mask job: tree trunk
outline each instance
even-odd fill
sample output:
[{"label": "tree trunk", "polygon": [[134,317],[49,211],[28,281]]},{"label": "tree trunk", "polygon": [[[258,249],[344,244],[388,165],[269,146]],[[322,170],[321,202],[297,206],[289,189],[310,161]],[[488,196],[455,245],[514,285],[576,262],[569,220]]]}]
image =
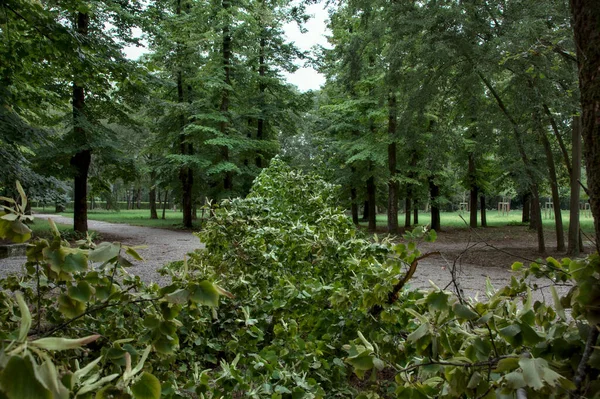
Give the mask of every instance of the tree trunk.
[{"label": "tree trunk", "polygon": [[545,245],[543,229],[543,225],[541,215],[541,209],[540,205],[539,192],[538,188],[537,183],[533,183],[531,191],[532,191],[532,218],[531,216],[532,221],[535,220],[535,225],[537,233],[538,243],[538,252],[542,254],[545,253]]},{"label": "tree trunk", "polygon": [[416,202],[413,205],[413,222],[416,226],[419,222],[419,218],[418,220],[419,213],[418,206]]},{"label": "tree trunk", "polygon": [[[231,30],[229,22],[225,22],[222,31],[222,64],[224,75],[224,85],[221,95],[220,111],[224,119],[220,124],[220,132],[222,136],[228,135],[230,94],[231,78],[231,55],[232,41]],[[224,178],[223,187],[226,191],[232,190],[233,186],[233,175],[231,171],[227,171]],[[226,19],[229,19],[229,10],[231,6],[230,0],[222,0],[222,8]],[[225,144],[221,149],[222,160],[229,163],[229,148]]]},{"label": "tree trunk", "polygon": [[137,188],[136,199],[136,207],[138,210],[141,209],[142,192],[141,188]]},{"label": "tree trunk", "polygon": [[559,146],[563,155],[563,159],[569,175],[570,177],[572,174],[572,167],[571,163],[566,146],[559,131],[558,127],[554,118],[550,110],[546,104],[543,104],[544,110],[549,119],[555,136],[559,144]]},{"label": "tree trunk", "polygon": [[388,134],[388,138],[390,142],[388,145],[388,167],[390,175],[390,178],[388,182],[388,195],[387,220],[388,233],[393,234],[398,233],[398,199],[399,184],[396,179],[397,159],[396,129],[397,125],[396,108],[396,98],[394,94],[390,92],[389,99]]},{"label": "tree trunk", "polygon": [[[87,217],[87,184],[89,168],[91,161],[91,151],[88,147],[84,126],[85,112],[85,95],[83,82],[80,82],[78,76],[74,76],[73,89],[73,119],[75,140],[79,143],[83,144],[82,147],[87,148],[79,151],[71,158],[70,163],[75,169],[74,186],[74,230],[81,233],[88,232]],[[89,18],[89,14],[78,12],[77,17],[77,32],[83,36],[88,36]]]},{"label": "tree trunk", "polygon": [[522,197],[523,203],[522,219],[522,223],[529,223],[530,221],[530,217],[531,211],[530,207],[531,201],[531,196],[530,192],[526,192]]},{"label": "tree trunk", "polygon": [[560,203],[560,199],[556,172],[553,153],[545,130],[540,125],[540,136],[545,152],[549,175],[549,177],[552,195],[553,207],[555,218],[555,229],[557,237],[557,248],[556,250],[560,252],[565,251],[565,242]]},{"label": "tree trunk", "polygon": [[487,227],[486,208],[486,206],[485,195],[481,195],[480,197],[481,207],[481,211],[480,209],[481,215],[481,226],[483,227]]},{"label": "tree trunk", "polygon": [[591,211],[594,219],[596,243],[596,250],[600,252],[600,74],[600,9],[597,0],[570,0],[575,36],[575,45],[579,69],[579,83],[581,96],[582,116],[582,133]]},{"label": "tree trunk", "polygon": [[531,165],[523,144],[522,139],[523,136],[519,126],[515,120],[508,111],[505,105],[499,95],[489,81],[485,78],[481,72],[477,72],[480,78],[495,99],[499,107],[511,124],[513,128],[513,133],[516,144],[524,166],[525,171],[528,176],[534,204],[531,209],[535,209],[538,216],[537,230],[538,242],[538,251],[541,253],[545,253],[545,247],[543,231],[543,225],[541,221],[541,212],[539,204],[539,194],[538,187],[535,176],[532,171]]},{"label": "tree trunk", "polygon": [[[261,32],[259,56],[259,69],[258,67],[259,75],[259,115],[257,123],[257,131],[256,140],[260,141],[264,139],[265,123],[265,95],[266,85],[265,81],[266,77],[266,65],[265,61],[266,47],[265,29],[261,27]],[[260,150],[257,150],[256,165],[259,168],[263,168],[263,155]]]},{"label": "tree trunk", "polygon": [[358,225],[359,223],[358,207],[357,200],[357,192],[356,188],[352,187],[350,191],[351,199],[351,210],[352,220],[355,225]]},{"label": "tree trunk", "polygon": [[364,203],[363,208],[363,212],[362,221],[368,221],[369,217],[369,202],[367,199]]},{"label": "tree trunk", "polygon": [[[187,166],[182,166],[179,171],[179,178],[182,188],[182,211],[183,219],[182,221],[185,228],[192,228],[192,201],[193,175],[191,169]],[[184,131],[186,120],[183,114],[180,117],[180,133],[179,135],[180,155],[192,155],[187,153],[189,148]],[[185,102],[184,95],[183,78],[181,70],[177,75],[177,83],[178,101],[181,105]],[[178,13],[181,11],[178,7]]]},{"label": "tree trunk", "polygon": [[375,177],[371,176],[367,181],[368,208],[368,227],[369,231],[376,231],[376,218],[377,214],[376,209],[376,190]]},{"label": "tree trunk", "polygon": [[572,166],[570,200],[570,216],[568,236],[568,245],[567,254],[574,257],[579,255],[583,248],[580,245],[580,221],[579,217],[580,197],[580,188],[579,181],[581,177],[581,121],[579,117],[573,118],[572,139]]},{"label": "tree trunk", "polygon": [[165,190],[164,195],[163,205],[162,210],[162,219],[165,220],[166,218],[166,209],[168,205],[168,190]]},{"label": "tree trunk", "polygon": [[469,153],[468,158],[468,178],[470,186],[470,199],[469,203],[470,211],[470,228],[477,228],[478,226],[477,218],[478,202],[478,188],[476,182],[476,168],[473,153]]},{"label": "tree trunk", "polygon": [[431,229],[439,232],[441,227],[441,223],[440,212],[437,200],[439,198],[440,192],[439,186],[435,182],[433,176],[429,176],[428,180],[429,184],[430,197],[431,209]]},{"label": "tree trunk", "polygon": [[153,171],[150,173],[151,185],[149,192],[150,217],[152,219],[158,219],[156,203],[156,184],[155,186],[156,173]]},{"label": "tree trunk", "polygon": [[404,227],[408,229],[412,226],[411,219],[412,206],[411,203],[412,202],[410,196],[407,196],[405,200],[405,222]]}]

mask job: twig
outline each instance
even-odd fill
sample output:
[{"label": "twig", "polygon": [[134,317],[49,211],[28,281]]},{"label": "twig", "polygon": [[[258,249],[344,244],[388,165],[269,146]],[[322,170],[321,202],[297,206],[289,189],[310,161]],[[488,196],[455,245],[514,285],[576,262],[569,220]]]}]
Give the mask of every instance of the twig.
[{"label": "twig", "polygon": [[588,337],[583,354],[576,371],[574,382],[576,388],[571,393],[570,398],[580,398],[582,395],[582,387],[586,374],[587,364],[593,351],[593,347],[594,347],[599,335],[598,325],[590,325],[591,328]]},{"label": "twig", "polygon": [[429,362],[421,363],[410,366],[403,369],[397,371],[401,373],[404,372],[408,372],[424,366],[434,365],[449,366],[463,367],[467,368],[472,367],[482,367],[486,366],[495,365],[501,360],[507,358],[518,358],[518,356],[512,355],[504,355],[498,357],[489,359],[485,361],[482,361],[470,363],[462,363],[456,362],[438,361],[430,360]]},{"label": "twig", "polygon": [[[406,283],[414,274],[418,265],[418,262],[431,256],[440,254],[440,251],[434,251],[423,255],[413,260],[408,270],[400,281],[393,287],[392,291],[388,294],[388,298],[386,302],[389,305],[393,304],[398,298],[398,293],[403,287]],[[381,313],[383,309],[382,305],[377,304],[372,307],[369,312],[371,315],[377,317]]]}]

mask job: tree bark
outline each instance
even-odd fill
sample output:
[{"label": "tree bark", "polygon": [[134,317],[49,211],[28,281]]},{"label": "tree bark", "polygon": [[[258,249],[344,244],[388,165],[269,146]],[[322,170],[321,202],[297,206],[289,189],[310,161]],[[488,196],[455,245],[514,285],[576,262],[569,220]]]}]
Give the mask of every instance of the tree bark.
[{"label": "tree bark", "polygon": [[560,203],[560,198],[558,188],[557,176],[555,166],[553,153],[546,133],[540,124],[540,136],[545,152],[548,170],[552,196],[553,205],[553,209],[555,217],[555,228],[557,239],[557,248],[556,250],[560,252],[565,251],[565,242]]},{"label": "tree bark", "polygon": [[396,103],[396,97],[394,93],[389,93],[389,100],[388,131],[388,138],[390,142],[388,145],[388,168],[390,175],[388,183],[388,195],[387,220],[388,233],[393,234],[398,233],[398,204],[399,200],[398,196],[399,188],[399,184],[396,179],[397,165],[397,153],[396,134],[397,126]]},{"label": "tree bark", "polygon": [[371,176],[367,181],[368,210],[368,227],[369,231],[376,231],[376,217],[377,213],[376,210],[376,190],[375,177]]},{"label": "tree bark", "polygon": [[477,72],[480,78],[495,99],[499,107],[511,124],[513,128],[513,133],[517,147],[523,163],[525,171],[529,179],[533,201],[532,209],[536,210],[536,215],[539,216],[537,225],[538,251],[541,253],[545,253],[545,245],[544,240],[543,225],[541,221],[541,212],[539,204],[539,193],[537,181],[532,171],[532,167],[522,142],[522,133],[518,124],[517,123],[508,111],[504,103],[490,82],[485,78],[481,72]]},{"label": "tree bark", "polygon": [[[265,82],[266,76],[266,65],[265,61],[266,47],[266,33],[264,27],[261,30],[259,57],[259,112],[260,112],[257,123],[257,131],[256,140],[260,141],[264,139],[265,129],[265,96],[266,86]],[[263,168],[263,155],[260,150],[257,150],[256,165],[259,168]]]},{"label": "tree bark", "polygon": [[156,203],[156,186],[155,184],[156,174],[154,171],[150,173],[151,185],[149,192],[150,217],[150,219],[158,219]]},{"label": "tree bark", "polygon": [[579,72],[579,83],[581,96],[582,116],[582,133],[591,211],[594,218],[596,250],[600,252],[600,9],[597,0],[570,0],[570,4],[572,13]]},{"label": "tree bark", "polygon": [[369,219],[369,202],[367,199],[365,202],[364,200],[362,221],[368,221]]},{"label": "tree bark", "polygon": [[165,220],[166,218],[166,209],[168,205],[168,190],[165,190],[164,195],[163,205],[162,210],[162,219]]},{"label": "tree bark", "polygon": [[478,188],[476,182],[476,168],[473,153],[469,153],[468,158],[468,178],[470,186],[470,199],[469,203],[470,211],[470,228],[477,228],[478,226],[477,218],[478,204]]},{"label": "tree bark", "polygon": [[419,217],[418,219],[419,213],[418,206],[416,202],[413,205],[413,222],[416,226],[419,222]]},{"label": "tree bark", "polygon": [[429,176],[428,180],[429,186],[430,195],[431,211],[431,229],[439,232],[441,227],[440,210],[437,201],[440,195],[440,191],[439,187],[435,182],[433,176]]},{"label": "tree bark", "polygon": [[350,190],[351,200],[351,210],[352,220],[355,225],[359,225],[358,205],[356,201],[357,201],[357,192],[356,188],[352,187]]},{"label": "tree bark", "polygon": [[568,243],[567,254],[570,256],[578,256],[583,249],[580,245],[580,221],[579,217],[580,197],[580,188],[579,181],[581,177],[581,121],[579,117],[573,118],[572,139],[572,168],[570,192],[570,216],[568,236]]},{"label": "tree bark", "polygon": [[526,192],[522,197],[523,203],[522,219],[522,223],[529,223],[530,221],[531,209],[530,210],[531,200],[531,196],[530,192]]},{"label": "tree bark", "polygon": [[480,209],[481,215],[481,226],[483,227],[487,227],[486,208],[486,204],[485,195],[481,195],[480,197],[481,207],[481,211]]},{"label": "tree bark", "polygon": [[[71,158],[70,163],[75,169],[74,184],[74,230],[83,234],[88,231],[87,218],[87,184],[89,168],[91,161],[91,151],[88,147],[85,130],[83,126],[85,118],[85,93],[83,85],[78,76],[74,76],[73,89],[73,118],[75,139],[83,149],[81,149]],[[84,37],[88,35],[89,21],[89,14],[78,12],[77,17],[77,32]]]},{"label": "tree bark", "polygon": [[546,104],[543,104],[544,110],[549,119],[552,129],[557,140],[560,148],[563,155],[563,159],[569,175],[570,177],[572,174],[572,167],[571,163],[566,146],[559,131],[558,127],[554,118],[550,110]]}]

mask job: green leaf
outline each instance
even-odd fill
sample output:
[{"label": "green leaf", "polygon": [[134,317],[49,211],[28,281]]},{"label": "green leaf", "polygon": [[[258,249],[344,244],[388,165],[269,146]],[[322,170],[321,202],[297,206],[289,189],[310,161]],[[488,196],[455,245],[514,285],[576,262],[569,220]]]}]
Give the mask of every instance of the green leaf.
[{"label": "green leaf", "polygon": [[555,308],[556,312],[563,321],[567,320],[565,311],[559,298],[555,286],[551,286],[550,289],[552,295]]},{"label": "green leaf", "polygon": [[515,337],[521,330],[520,326],[518,324],[514,324],[503,328],[498,331],[500,335],[506,338],[507,337]]},{"label": "green leaf", "polygon": [[523,371],[523,377],[526,384],[536,390],[541,390],[544,386],[543,380],[542,378],[543,372],[536,359],[532,358],[523,358],[518,362]]},{"label": "green leaf", "polygon": [[191,291],[190,300],[195,303],[210,306],[217,307],[219,302],[219,292],[213,284],[208,281],[204,280],[198,284],[192,286]]},{"label": "green leaf", "polygon": [[121,249],[121,245],[117,243],[102,242],[93,250],[88,253],[89,260],[95,263],[102,263],[107,262],[113,259],[119,255]]},{"label": "green leaf", "polygon": [[430,327],[428,323],[423,323],[418,329],[414,331],[407,337],[407,341],[411,342],[415,342],[429,333],[429,331]]},{"label": "green leaf", "polygon": [[56,351],[74,349],[88,344],[96,340],[101,336],[96,334],[97,335],[91,335],[83,338],[73,339],[54,337],[42,338],[31,342],[30,344],[39,348],[49,350]]},{"label": "green leaf", "polygon": [[26,340],[31,326],[32,320],[30,312],[21,292],[15,292],[15,296],[18,304],[21,315],[21,319],[19,333],[19,341],[23,342]]},{"label": "green leaf", "polygon": [[187,303],[190,296],[190,292],[186,289],[180,289],[178,290],[165,296],[165,298],[169,303],[180,304],[185,304]]},{"label": "green leaf", "polygon": [[346,358],[346,362],[353,366],[357,370],[364,370],[362,371],[371,370],[374,366],[373,357],[367,352],[361,352],[358,356]]},{"label": "green leaf", "polygon": [[130,255],[132,257],[136,260],[140,261],[144,261],[144,260],[138,253],[134,248],[130,247],[126,247],[126,254]]},{"label": "green leaf", "polygon": [[493,371],[500,373],[508,372],[517,369],[519,366],[519,359],[517,358],[504,358],[506,359],[501,359],[498,363],[495,370]]},{"label": "green leaf", "polygon": [[511,267],[511,268],[513,271],[517,271],[523,268],[523,263],[521,262],[514,262]]},{"label": "green leaf", "polygon": [[479,317],[479,315],[468,307],[462,304],[458,303],[456,303],[453,307],[453,309],[458,318],[468,320],[473,320]]},{"label": "green leaf", "polygon": [[0,374],[0,387],[9,399],[53,399],[50,390],[46,389],[36,377],[33,364],[30,357],[24,357],[12,356],[5,367]]},{"label": "green leaf", "polygon": [[61,294],[58,299],[59,307],[59,311],[68,317],[72,318],[81,315],[85,310],[85,304],[81,302],[72,299],[68,296],[64,294]]},{"label": "green leaf", "polygon": [[153,375],[149,373],[145,372],[141,375],[140,379],[131,386],[131,389],[135,399],[160,399],[161,389],[161,385],[158,379]]},{"label": "green leaf", "polygon": [[81,281],[75,286],[70,286],[68,289],[68,296],[71,298],[84,303],[89,301],[92,295],[92,287],[85,281]]}]

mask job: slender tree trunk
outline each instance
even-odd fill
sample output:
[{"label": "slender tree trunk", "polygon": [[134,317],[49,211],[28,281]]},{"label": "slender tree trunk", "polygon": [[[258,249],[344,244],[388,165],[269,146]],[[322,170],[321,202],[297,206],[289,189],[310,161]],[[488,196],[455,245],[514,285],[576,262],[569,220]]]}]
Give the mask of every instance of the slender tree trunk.
[{"label": "slender tree trunk", "polygon": [[547,135],[540,125],[540,136],[545,152],[549,175],[551,190],[552,194],[553,208],[555,216],[555,229],[557,237],[557,251],[561,252],[565,250],[565,242],[560,203],[560,199],[556,172],[554,158]]},{"label": "slender tree trunk", "polygon": [[522,197],[523,203],[522,219],[522,223],[529,223],[530,221],[530,217],[531,211],[530,207],[531,201],[531,196],[530,192],[526,192]]},{"label": "slender tree trunk", "polygon": [[396,178],[397,161],[396,134],[397,127],[396,104],[396,98],[394,93],[390,93],[389,98],[388,134],[388,138],[390,142],[388,145],[388,167],[390,175],[390,178],[388,182],[388,190],[387,225],[389,234],[394,234],[398,233],[398,204],[399,200],[398,196],[399,188],[399,184]]},{"label": "slender tree trunk", "polygon": [[[84,129],[85,111],[85,95],[83,82],[79,81],[80,77],[74,75],[73,90],[73,119],[75,140],[82,145],[85,149],[80,150],[71,158],[70,163],[75,168],[74,187],[74,230],[83,234],[88,231],[87,218],[87,184],[89,168],[91,161],[91,151],[87,146],[86,134]],[[78,11],[77,18],[77,32],[84,37],[88,36],[89,20],[89,15]]]},{"label": "slender tree trunk", "polygon": [[[265,97],[266,85],[265,81],[266,77],[266,65],[265,61],[266,47],[266,39],[265,37],[266,33],[264,28],[262,28],[260,41],[259,60],[259,102],[260,114],[257,123],[257,131],[256,140],[260,141],[264,139],[265,129]],[[256,167],[263,168],[263,155],[260,150],[257,152],[256,163]]]},{"label": "slender tree trunk", "polygon": [[166,218],[166,209],[168,205],[168,194],[169,190],[165,190],[164,194],[164,198],[162,210],[162,219],[165,220]]},{"label": "slender tree trunk", "polygon": [[156,187],[155,182],[156,178],[156,174],[153,170],[150,174],[151,184],[149,192],[150,217],[152,219],[158,219],[156,203]]},{"label": "slender tree trunk", "polygon": [[581,177],[581,121],[579,117],[573,118],[572,141],[572,160],[573,162],[571,178],[570,207],[570,216],[568,236],[568,245],[567,254],[571,256],[578,256],[583,249],[580,245],[580,221],[579,217],[580,197],[580,188],[579,181]]},{"label": "slender tree trunk", "polygon": [[441,228],[441,224],[440,211],[439,206],[437,201],[440,195],[440,189],[438,185],[434,182],[434,176],[429,176],[428,180],[429,186],[430,195],[431,211],[431,229],[439,232]]},{"label": "slender tree trunk", "polygon": [[546,104],[543,104],[544,110],[549,119],[555,136],[559,144],[559,146],[563,155],[563,159],[569,175],[570,177],[572,174],[572,167],[571,163],[566,146],[559,131],[557,124],[550,110]]},{"label": "slender tree trunk", "polygon": [[376,209],[376,190],[375,177],[371,176],[367,181],[368,210],[368,227],[369,231],[376,231],[376,218],[377,214]]},{"label": "slender tree trunk", "polygon": [[[230,92],[231,80],[231,53],[232,43],[231,28],[228,20],[224,25],[222,31],[222,64],[224,75],[224,80],[225,86],[222,91],[221,96],[220,112],[226,120],[220,121],[220,133],[224,136],[228,135],[229,119]],[[233,186],[233,173],[229,171],[225,173],[223,189],[227,191],[232,190]],[[222,0],[222,8],[226,18],[229,19],[229,10],[231,6],[230,0]],[[229,149],[225,144],[221,149],[222,160],[229,163]]]},{"label": "slender tree trunk", "polygon": [[470,184],[470,199],[469,203],[470,211],[470,228],[477,228],[478,224],[477,218],[478,204],[478,188],[476,182],[476,168],[473,153],[469,153],[468,158],[468,177]]},{"label": "slender tree trunk", "polygon": [[419,213],[418,206],[416,202],[415,202],[413,206],[413,222],[416,226],[419,222],[419,217],[418,219]]},{"label": "slender tree trunk", "polygon": [[369,219],[369,202],[367,199],[364,203],[363,208],[363,212],[362,221],[368,221]]},{"label": "slender tree trunk", "polygon": [[137,194],[136,207],[138,210],[141,209],[142,191],[141,187],[137,189]]},{"label": "slender tree trunk", "polygon": [[543,230],[543,226],[541,214],[541,209],[539,196],[539,192],[538,187],[536,182],[532,186],[532,218],[531,216],[532,221],[535,221],[535,225],[537,234],[538,242],[538,252],[545,253],[545,243]]},{"label": "slender tree trunk", "polygon": [[358,207],[357,200],[357,192],[356,188],[352,187],[350,191],[351,197],[351,210],[352,220],[355,225],[358,225],[359,223]]},{"label": "slender tree trunk", "polygon": [[481,195],[480,197],[481,207],[481,211],[480,209],[481,215],[481,226],[483,227],[487,227],[486,208],[486,204],[485,195]]},{"label": "slender tree trunk", "polygon": [[581,96],[582,116],[581,120],[583,143],[591,210],[594,220],[596,243],[596,250],[600,253],[600,71],[600,8],[597,0],[570,0],[575,36],[575,45],[579,69],[579,83]]},{"label": "slender tree trunk", "polygon": [[513,128],[513,132],[516,144],[524,166],[524,168],[528,177],[534,203],[532,208],[536,209],[536,214],[539,215],[537,226],[538,246],[538,251],[541,253],[545,253],[545,246],[543,230],[543,225],[541,221],[541,212],[539,204],[539,194],[537,182],[532,170],[531,164],[524,147],[522,140],[523,135],[518,124],[510,114],[502,100],[490,82],[479,71],[478,74],[480,78],[495,99],[499,107],[511,124]]}]

